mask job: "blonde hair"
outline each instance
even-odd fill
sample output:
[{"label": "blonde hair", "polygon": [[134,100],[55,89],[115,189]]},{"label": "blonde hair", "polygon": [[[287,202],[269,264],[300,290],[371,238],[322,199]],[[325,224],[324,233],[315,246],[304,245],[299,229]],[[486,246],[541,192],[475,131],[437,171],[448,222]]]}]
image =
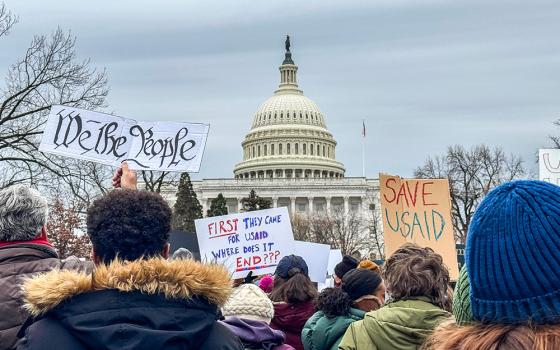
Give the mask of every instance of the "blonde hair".
[{"label": "blonde hair", "polygon": [[466,326],[459,326],[454,323],[450,323],[439,326],[426,341],[421,349],[426,350],[468,350],[472,349],[481,350],[509,350],[514,349],[525,350],[553,350],[560,349],[560,325],[528,325],[474,324]]}]

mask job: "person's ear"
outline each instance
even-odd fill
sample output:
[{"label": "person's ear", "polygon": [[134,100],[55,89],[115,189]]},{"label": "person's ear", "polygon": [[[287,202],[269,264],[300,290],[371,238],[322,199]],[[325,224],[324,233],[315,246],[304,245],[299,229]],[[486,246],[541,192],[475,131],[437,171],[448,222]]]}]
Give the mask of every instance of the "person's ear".
[{"label": "person's ear", "polygon": [[168,243],[166,243],[163,248],[161,255],[164,259],[168,259],[169,257],[170,248],[170,244]]},{"label": "person's ear", "polygon": [[91,260],[95,263],[93,264],[98,265],[102,263],[102,259],[96,254],[94,249],[92,247],[91,256]]}]

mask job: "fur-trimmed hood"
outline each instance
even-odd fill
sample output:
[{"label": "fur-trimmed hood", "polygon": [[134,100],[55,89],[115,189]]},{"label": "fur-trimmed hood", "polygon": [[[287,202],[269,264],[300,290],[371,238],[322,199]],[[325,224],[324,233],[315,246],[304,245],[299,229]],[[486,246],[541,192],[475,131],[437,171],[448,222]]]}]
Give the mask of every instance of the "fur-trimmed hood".
[{"label": "fur-trimmed hood", "polygon": [[25,307],[32,316],[41,316],[54,308],[62,302],[72,297],[85,293],[103,290],[117,290],[123,292],[139,291],[144,294],[160,294],[170,299],[189,299],[196,296],[204,298],[209,302],[220,307],[227,301],[231,292],[232,284],[229,273],[223,265],[205,264],[192,260],[173,260],[169,261],[162,258],[152,258],[147,260],[124,261],[116,260],[107,265],[98,265],[92,275],[66,270],[55,270],[35,276],[24,283],[23,288]]}]

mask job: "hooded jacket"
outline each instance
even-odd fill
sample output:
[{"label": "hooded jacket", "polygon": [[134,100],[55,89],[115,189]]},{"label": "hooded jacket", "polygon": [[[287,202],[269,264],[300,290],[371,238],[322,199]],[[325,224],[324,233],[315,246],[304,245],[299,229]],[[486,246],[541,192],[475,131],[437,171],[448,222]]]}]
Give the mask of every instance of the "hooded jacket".
[{"label": "hooded jacket", "polygon": [[45,245],[28,243],[20,243],[1,247],[0,248],[0,350],[13,349],[17,341],[17,334],[19,329],[29,315],[22,307],[23,303],[21,289],[24,279],[28,278],[36,274],[49,271],[55,268],[68,269],[81,269],[91,271],[92,264],[80,261],[74,257],[69,258],[65,260],[60,260],[55,250],[49,246]]},{"label": "hooded jacket", "polygon": [[298,350],[304,350],[301,338],[301,333],[306,321],[315,313],[315,304],[313,300],[296,304],[291,304],[283,302],[274,302],[274,317],[270,324],[271,328],[283,331],[286,335],[286,343]]},{"label": "hooded jacket", "polygon": [[402,300],[390,303],[379,309],[366,314],[363,320],[352,323],[348,328],[339,346],[343,350],[386,350],[390,349],[399,350],[412,350],[419,349],[428,335],[430,335],[438,324],[451,316],[450,313],[430,303],[428,298],[421,297],[416,299]]},{"label": "hooded jacket", "polygon": [[220,321],[234,334],[238,336],[241,341],[247,349],[278,350],[293,350],[293,347],[284,343],[285,337],[284,333],[280,331],[272,329],[268,324],[262,321],[238,318],[239,317],[227,317],[224,321]]},{"label": "hooded jacket", "polygon": [[228,271],[219,265],[205,265],[192,260],[177,260],[169,261],[159,258],[126,262],[115,261],[107,265],[99,265],[91,276],[70,271],[55,270],[30,280],[24,284],[25,306],[35,319],[34,323],[24,326],[19,334],[26,333],[17,349],[70,349],[74,350],[97,349],[244,349],[239,339],[216,320],[218,307],[226,301],[231,291],[231,283]]},{"label": "hooded jacket", "polygon": [[365,315],[364,311],[354,308],[350,308],[348,315],[329,318],[321,311],[316,312],[306,323],[302,332],[301,337],[305,350],[337,350],[340,342],[348,327],[354,322],[363,319]]}]

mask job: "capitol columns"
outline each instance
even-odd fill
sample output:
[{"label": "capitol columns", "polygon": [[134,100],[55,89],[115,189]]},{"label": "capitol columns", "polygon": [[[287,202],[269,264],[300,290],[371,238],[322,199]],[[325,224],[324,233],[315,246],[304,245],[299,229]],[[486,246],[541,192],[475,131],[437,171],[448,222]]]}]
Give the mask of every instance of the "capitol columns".
[{"label": "capitol columns", "polygon": [[207,198],[203,196],[200,201],[202,205],[202,217],[206,217],[208,206],[208,198]]},{"label": "capitol columns", "polygon": [[291,214],[294,215],[295,215],[296,209],[296,197],[290,197],[291,203]]},{"label": "capitol columns", "polygon": [[278,206],[278,198],[277,196],[273,196],[272,199],[273,204],[273,208],[277,208]]},{"label": "capitol columns", "polygon": [[328,196],[326,198],[325,196],[326,202],[326,211],[327,215],[330,215],[331,207],[331,198],[332,197]]},{"label": "capitol columns", "polygon": [[312,216],[313,214],[313,204],[314,198],[313,196],[309,196],[308,198],[309,204],[309,216]]},{"label": "capitol columns", "polygon": [[238,206],[237,211],[238,209],[238,213],[240,213],[242,211],[243,207],[242,199],[244,198],[241,197],[237,197]]},{"label": "capitol columns", "polygon": [[349,208],[349,198],[348,196],[344,196],[344,212],[345,216],[348,216]]}]

